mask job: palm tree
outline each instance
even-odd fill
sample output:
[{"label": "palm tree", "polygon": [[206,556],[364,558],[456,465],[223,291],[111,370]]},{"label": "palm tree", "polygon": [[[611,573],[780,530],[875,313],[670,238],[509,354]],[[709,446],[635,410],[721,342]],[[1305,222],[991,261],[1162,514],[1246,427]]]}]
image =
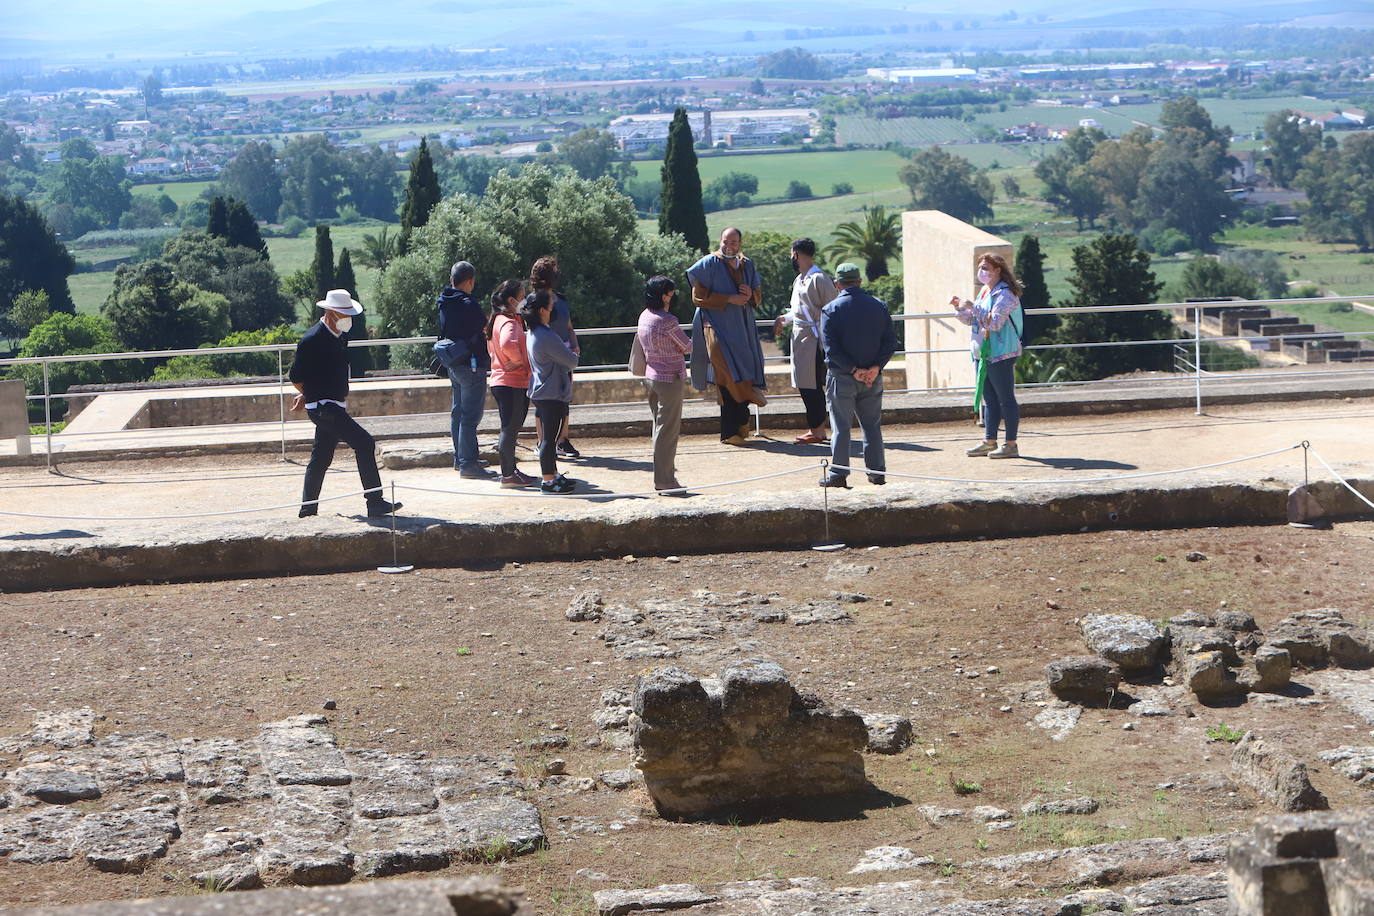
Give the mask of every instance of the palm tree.
[{"label": "palm tree", "polygon": [[1016,384],[1053,384],[1069,380],[1067,367],[1038,352],[1024,352],[1014,368]]},{"label": "palm tree", "polygon": [[389,227],[384,226],[378,234],[364,234],[362,240],[363,244],[357,255],[357,262],[362,265],[384,271],[390,262],[399,255],[399,237],[389,235]]},{"label": "palm tree", "polygon": [[831,244],[825,250],[826,256],[836,261],[852,256],[865,262],[865,274],[869,281],[889,275],[887,261],[899,253],[902,240],[900,221],[900,212],[888,212],[884,206],[878,205],[871,208],[864,206],[865,217],[862,225],[856,222],[843,223],[837,227]]}]

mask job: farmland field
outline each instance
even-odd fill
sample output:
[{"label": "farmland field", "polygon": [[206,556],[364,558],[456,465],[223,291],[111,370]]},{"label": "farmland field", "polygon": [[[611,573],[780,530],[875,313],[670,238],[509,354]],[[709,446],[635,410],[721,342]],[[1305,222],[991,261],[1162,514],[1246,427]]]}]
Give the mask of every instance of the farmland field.
[{"label": "farmland field", "polygon": [[841,152],[787,153],[745,156],[723,156],[703,157],[698,164],[703,186],[729,172],[741,172],[755,175],[759,181],[758,198],[782,198],[789,181],[796,180],[808,184],[816,195],[830,194],[832,184],[848,181],[858,193],[897,189],[901,187],[895,175],[903,160],[896,153],[874,150]]},{"label": "farmland field", "polygon": [[976,136],[971,126],[960,120],[952,118],[928,118],[910,117],[887,119],[874,118],[860,115],[841,115],[836,118],[837,126],[836,131],[837,141],[842,144],[860,144],[866,146],[882,146],[893,141],[915,147],[947,142],[972,140]]},{"label": "farmland field", "polygon": [[202,181],[174,182],[170,181],[156,184],[140,184],[132,187],[131,192],[135,195],[139,195],[156,197],[165,192],[179,207],[199,197],[201,192],[213,185],[214,181]]}]

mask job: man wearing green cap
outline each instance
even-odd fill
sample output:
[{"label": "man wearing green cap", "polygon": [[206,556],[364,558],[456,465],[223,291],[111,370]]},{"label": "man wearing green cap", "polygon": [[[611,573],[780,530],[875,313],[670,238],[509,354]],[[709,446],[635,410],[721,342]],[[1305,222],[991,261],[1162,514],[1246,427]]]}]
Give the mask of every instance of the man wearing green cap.
[{"label": "man wearing green cap", "polygon": [[850,457],[850,431],[856,416],[863,435],[863,457],[868,479],[874,485],[885,485],[885,459],[881,428],[882,392],[882,371],[896,349],[896,335],[887,304],[861,289],[860,268],[852,263],[843,263],[836,269],[835,284],[840,293],[822,311],[820,335],[827,368],[826,393],[832,431],[831,450],[833,468],[820,481],[820,486],[848,488]]}]

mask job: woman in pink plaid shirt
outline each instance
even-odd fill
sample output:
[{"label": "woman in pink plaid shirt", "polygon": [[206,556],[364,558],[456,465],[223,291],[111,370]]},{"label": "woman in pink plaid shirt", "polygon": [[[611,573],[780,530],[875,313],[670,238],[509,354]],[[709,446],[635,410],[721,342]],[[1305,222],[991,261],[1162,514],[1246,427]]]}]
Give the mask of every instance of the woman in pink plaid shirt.
[{"label": "woman in pink plaid shirt", "polygon": [[638,321],[637,336],[645,356],[645,382],[653,418],[654,488],[666,496],[686,496],[686,492],[676,478],[675,460],[680,431],[682,406],[686,379],[685,355],[691,352],[691,342],[670,310],[676,295],[674,281],[662,275],[650,278],[645,285],[645,307]]}]

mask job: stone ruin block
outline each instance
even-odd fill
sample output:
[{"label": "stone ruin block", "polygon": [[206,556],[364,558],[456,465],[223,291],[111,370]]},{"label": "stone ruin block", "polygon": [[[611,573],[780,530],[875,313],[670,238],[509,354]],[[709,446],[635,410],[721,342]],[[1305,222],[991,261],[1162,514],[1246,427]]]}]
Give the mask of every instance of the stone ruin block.
[{"label": "stone ruin block", "polygon": [[1046,668],[1046,679],[1051,692],[1061,699],[1087,706],[1104,707],[1109,705],[1121,680],[1121,673],[1116,664],[1095,656],[1073,656],[1054,660]]},{"label": "stone ruin block", "polygon": [[1345,811],[1280,815],[1261,819],[1252,834],[1232,838],[1228,855],[1228,878],[1232,916],[1369,916],[1374,913],[1374,808]]},{"label": "stone ruin block", "polygon": [[1366,629],[1358,627],[1346,620],[1338,610],[1323,608],[1300,612],[1289,616],[1270,629],[1266,641],[1269,645],[1287,650],[1294,661],[1310,668],[1319,668],[1331,665],[1348,668],[1362,668],[1374,666],[1374,636]]},{"label": "stone ruin block", "polygon": [[1078,626],[1086,644],[1091,651],[1116,664],[1125,673],[1148,672],[1156,667],[1166,645],[1166,639],[1151,621],[1140,615],[1128,614],[1089,614],[1079,619]]},{"label": "stone ruin block", "polygon": [[1231,767],[1236,778],[1255,789],[1262,797],[1282,810],[1290,812],[1324,810],[1329,807],[1326,797],[1311,784],[1304,764],[1281,747],[1262,738],[1254,732],[1249,732],[1237,744],[1232,754]]},{"label": "stone ruin block", "polygon": [[637,678],[631,727],[636,766],[643,772],[646,786],[660,815],[691,819],[731,809],[802,797],[850,794],[869,789],[861,753],[870,739],[862,717],[854,711],[830,708],[818,698],[796,692],[780,665],[747,659],[725,665],[717,679],[700,679],[677,667],[658,668]]}]

